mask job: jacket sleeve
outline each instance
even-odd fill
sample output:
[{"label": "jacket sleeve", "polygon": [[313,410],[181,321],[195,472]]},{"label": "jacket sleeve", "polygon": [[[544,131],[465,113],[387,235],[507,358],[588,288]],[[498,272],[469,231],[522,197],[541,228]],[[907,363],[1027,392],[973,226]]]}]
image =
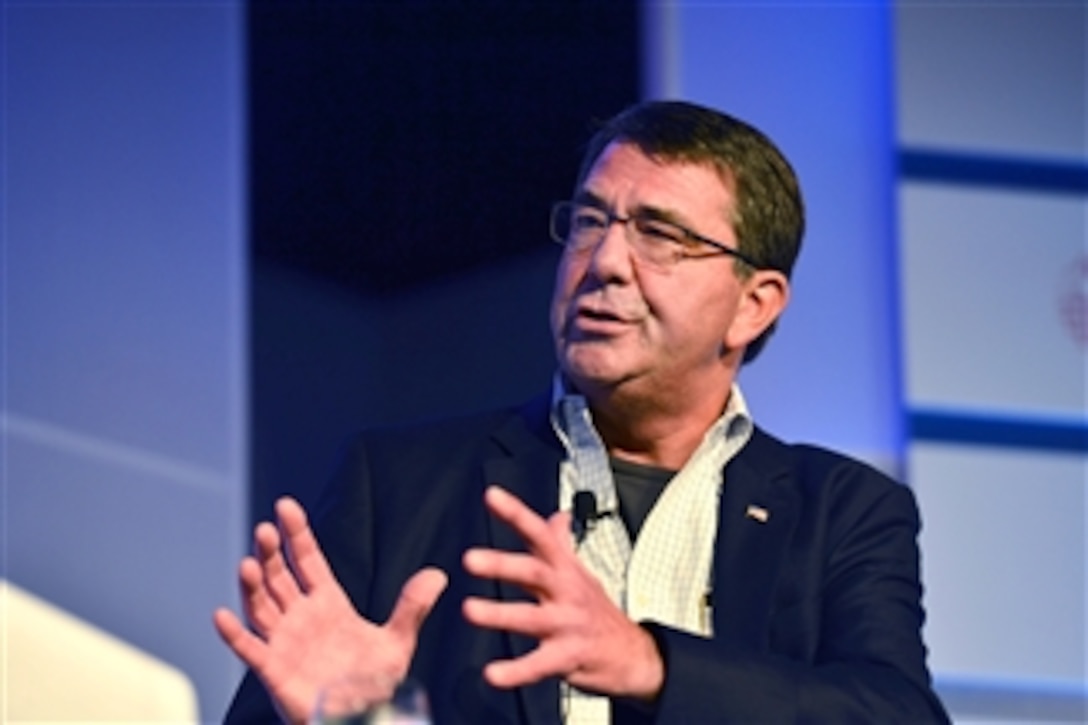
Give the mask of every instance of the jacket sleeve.
[{"label": "jacket sleeve", "polygon": [[811,644],[808,660],[777,653],[774,647],[752,648],[695,636],[651,622],[644,625],[654,637],[665,661],[666,681],[653,711],[642,711],[620,702],[614,709],[616,722],[928,723],[947,723],[949,718],[931,688],[920,631],[923,621],[917,535],[921,524],[911,490],[853,462],[824,478],[820,490],[808,501],[811,537],[796,544],[817,547],[818,581],[799,606],[812,610],[798,621],[812,621],[814,631],[794,633]]}]

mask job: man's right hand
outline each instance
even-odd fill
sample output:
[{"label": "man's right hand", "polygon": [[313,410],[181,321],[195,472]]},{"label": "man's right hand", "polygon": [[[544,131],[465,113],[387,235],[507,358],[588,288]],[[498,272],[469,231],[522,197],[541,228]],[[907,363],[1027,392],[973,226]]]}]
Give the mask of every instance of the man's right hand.
[{"label": "man's right hand", "polygon": [[377,626],[359,615],[335,577],[308,524],[304,510],[294,499],[282,498],[275,505],[280,528],[264,521],[254,530],[255,554],[242,560],[239,569],[241,599],[251,632],[232,611],[221,608],[214,613],[215,626],[225,643],[260,677],[285,720],[294,723],[306,723],[321,688],[346,676],[387,683],[390,689],[405,676],[416,647],[419,629],[447,584],[447,575],[436,568],[424,568],[407,581],[386,624]]}]

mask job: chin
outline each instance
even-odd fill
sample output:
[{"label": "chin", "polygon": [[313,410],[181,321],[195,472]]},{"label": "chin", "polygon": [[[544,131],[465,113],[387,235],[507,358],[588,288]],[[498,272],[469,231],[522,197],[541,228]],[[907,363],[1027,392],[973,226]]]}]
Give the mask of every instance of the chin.
[{"label": "chin", "polygon": [[613,387],[630,378],[632,374],[629,365],[623,365],[612,356],[596,354],[600,351],[573,350],[567,349],[560,359],[562,372],[579,387],[606,388]]}]

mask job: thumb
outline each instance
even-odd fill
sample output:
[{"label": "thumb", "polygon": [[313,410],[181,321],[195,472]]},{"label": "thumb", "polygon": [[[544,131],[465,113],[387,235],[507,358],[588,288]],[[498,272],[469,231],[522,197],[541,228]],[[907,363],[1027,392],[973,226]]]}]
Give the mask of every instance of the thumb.
[{"label": "thumb", "polygon": [[442,570],[432,567],[427,567],[414,574],[405,584],[401,591],[392,613],[385,626],[392,633],[414,642],[424,621],[433,608],[437,600],[448,584],[448,577]]}]

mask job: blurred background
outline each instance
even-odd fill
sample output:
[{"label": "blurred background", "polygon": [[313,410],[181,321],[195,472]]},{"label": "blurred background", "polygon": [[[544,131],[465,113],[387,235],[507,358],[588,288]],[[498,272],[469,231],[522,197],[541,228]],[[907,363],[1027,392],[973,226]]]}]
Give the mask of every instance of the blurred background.
[{"label": "blurred background", "polygon": [[[821,443],[869,461],[911,484],[921,501],[930,665],[956,720],[1088,720],[1088,578],[1088,10],[1083,2],[714,3],[560,2],[71,2],[2,1],[0,334],[0,577],[181,671],[194,685],[202,721],[218,720],[242,672],[210,626],[216,605],[238,606],[233,577],[251,527],[283,492],[313,502],[347,437],[359,428],[518,402],[547,386],[553,363],[546,313],[557,250],[546,235],[548,207],[569,194],[583,144],[598,122],[640,98],[683,98],[722,108],[766,130],[796,165],[810,221],[789,310],[768,349],[741,379],[758,422],[784,438]],[[0,637],[11,637],[21,623],[0,607]],[[0,680],[17,675],[0,645]]]}]

